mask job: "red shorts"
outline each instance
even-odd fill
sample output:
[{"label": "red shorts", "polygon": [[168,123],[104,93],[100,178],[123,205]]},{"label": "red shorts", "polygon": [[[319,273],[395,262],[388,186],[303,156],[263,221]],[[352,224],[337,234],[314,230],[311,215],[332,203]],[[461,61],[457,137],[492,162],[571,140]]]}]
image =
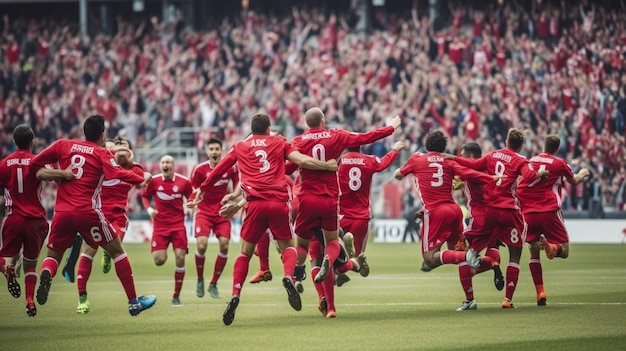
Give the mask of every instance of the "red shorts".
[{"label": "red shorts", "polygon": [[188,250],[188,244],[187,233],[186,229],[183,224],[182,226],[177,226],[172,228],[168,228],[168,230],[154,230],[151,241],[151,252],[162,250],[166,250],[171,242],[174,249],[181,249]]},{"label": "red shorts", "polygon": [[241,238],[247,242],[257,244],[262,235],[266,233],[267,229],[270,230],[275,240],[290,240],[294,237],[290,220],[289,205],[287,202],[260,200],[253,200],[248,203],[241,229]]},{"label": "red shorts", "polygon": [[94,249],[114,240],[118,235],[115,230],[108,221],[100,210],[89,210],[91,211],[69,212],[55,212],[52,221],[47,247],[52,250],[59,252],[63,252],[73,245],[76,233],[79,233],[85,242]]},{"label": "red shorts", "polygon": [[231,235],[231,224],[230,220],[220,216],[215,216],[202,213],[196,213],[194,216],[194,222],[193,227],[195,237],[205,236],[207,237],[212,233],[217,237],[222,237],[230,239]]},{"label": "red shorts", "polygon": [[479,252],[486,248],[494,245],[496,240],[500,240],[509,247],[523,247],[525,240],[527,228],[524,218],[519,210],[513,209],[505,209],[489,207],[483,215],[478,214],[470,218],[470,222],[464,233],[466,238],[470,244],[469,247]]},{"label": "red shorts", "polygon": [[526,241],[530,243],[538,240],[540,235],[543,233],[549,242],[561,244],[569,242],[568,234],[564,225],[562,211],[558,210],[549,212],[538,212],[528,213],[524,215],[528,227],[528,231]]},{"label": "red shorts", "polygon": [[444,204],[430,211],[425,211],[421,227],[422,241],[422,253],[424,253],[440,248],[446,241],[449,247],[454,247],[463,231],[463,215],[460,207],[456,204]]},{"label": "red shorts", "polygon": [[123,215],[108,216],[106,217],[110,222],[110,224],[114,229],[122,241],[123,241],[125,235],[128,227],[128,219],[125,214]]},{"label": "red shorts", "polygon": [[296,195],[291,201],[291,210],[290,214],[292,222],[295,222],[296,217],[300,207],[300,202],[298,197]]},{"label": "red shorts", "polygon": [[49,230],[49,224],[47,220],[43,218],[29,218],[16,215],[8,215],[5,219],[0,232],[0,257],[12,257],[19,253],[23,246],[24,249],[23,254],[26,259],[33,260],[37,260],[42,247]]},{"label": "red shorts", "polygon": [[308,195],[299,195],[300,207],[296,217],[296,222],[295,229],[298,236],[306,240],[311,240],[313,236],[312,228],[321,228],[327,231],[336,231],[338,228],[338,215],[339,209],[338,202],[338,198],[326,196]]},{"label": "red shorts", "polygon": [[363,219],[349,218],[343,217],[340,222],[342,230],[346,233],[349,232],[353,234],[354,238],[355,250],[355,254],[358,256],[364,249],[367,238],[369,227],[369,219]]}]

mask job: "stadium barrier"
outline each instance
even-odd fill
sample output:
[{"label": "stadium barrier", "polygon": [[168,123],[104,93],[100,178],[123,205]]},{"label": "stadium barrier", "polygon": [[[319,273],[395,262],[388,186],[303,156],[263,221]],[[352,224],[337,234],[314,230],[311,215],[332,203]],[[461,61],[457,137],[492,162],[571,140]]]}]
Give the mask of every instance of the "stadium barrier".
[{"label": "stadium barrier", "polygon": [[[626,221],[622,220],[600,219],[602,220],[580,219],[571,219],[564,221],[569,234],[570,242],[575,243],[621,243],[624,238],[623,230],[626,228]],[[407,220],[397,219],[375,219],[371,221],[372,239],[374,243],[391,243],[414,242],[419,240],[418,236],[412,231],[405,232]],[[124,241],[130,243],[138,243],[149,242],[152,234],[152,226],[149,220],[131,220]],[[241,224],[240,219],[236,218],[232,220],[231,235],[231,241],[235,243],[239,243]],[[193,236],[192,223],[192,219],[187,219],[185,223],[187,228],[189,243],[195,243],[195,237]],[[209,239],[209,243],[217,243],[217,239],[212,235]]]}]

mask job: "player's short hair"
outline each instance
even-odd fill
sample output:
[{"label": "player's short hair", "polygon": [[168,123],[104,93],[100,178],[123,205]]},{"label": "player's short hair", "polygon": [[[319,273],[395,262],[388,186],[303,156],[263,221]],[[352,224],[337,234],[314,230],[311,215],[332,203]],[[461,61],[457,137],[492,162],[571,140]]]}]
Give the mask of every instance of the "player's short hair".
[{"label": "player's short hair", "polygon": [[93,142],[97,141],[105,130],[105,120],[103,116],[96,114],[97,115],[92,115],[87,118],[84,123],[83,128],[84,133],[86,140]]},{"label": "player's short hair", "polygon": [[251,123],[251,131],[253,135],[262,135],[266,134],[269,127],[271,123],[270,118],[267,114],[260,113],[256,113],[252,118]]},{"label": "player's short hair", "polygon": [[215,138],[211,137],[206,143],[206,147],[207,146],[211,144],[219,144],[220,148],[222,148],[223,147],[222,142],[220,139]]},{"label": "player's short hair", "polygon": [[128,144],[128,148],[132,150],[132,143],[126,138],[119,136],[113,140],[113,141],[115,145],[120,145],[123,143],[124,143]]},{"label": "player's short hair", "polygon": [[509,130],[507,137],[507,146],[515,150],[517,150],[521,148],[525,140],[525,136],[524,136],[523,132],[518,129],[513,128]]},{"label": "player's short hair", "polygon": [[561,141],[559,136],[555,134],[550,134],[545,137],[544,151],[548,153],[553,154],[557,152],[560,146]]},{"label": "player's short hair", "polygon": [[305,119],[306,123],[309,128],[313,128],[320,127],[323,119],[324,119],[324,114],[321,109],[317,107],[313,107],[306,111],[305,115]]},{"label": "player's short hair", "polygon": [[31,143],[34,138],[34,132],[30,127],[25,124],[20,124],[14,128],[13,134],[13,138],[15,143],[19,149],[29,149]]},{"label": "player's short hair", "polygon": [[481,148],[479,144],[475,142],[468,142],[463,145],[462,148],[463,153],[467,153],[467,154],[472,156],[475,158],[479,158],[482,156],[482,152]]},{"label": "player's short hair", "polygon": [[442,131],[438,130],[430,131],[427,135],[425,139],[425,147],[427,151],[432,152],[444,152],[446,148],[447,144],[447,138]]}]

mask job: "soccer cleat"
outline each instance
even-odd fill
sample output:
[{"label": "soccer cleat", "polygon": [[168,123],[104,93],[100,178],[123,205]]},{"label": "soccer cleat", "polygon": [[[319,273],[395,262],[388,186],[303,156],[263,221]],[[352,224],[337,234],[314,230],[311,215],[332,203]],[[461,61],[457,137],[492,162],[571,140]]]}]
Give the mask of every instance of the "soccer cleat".
[{"label": "soccer cleat", "polygon": [[351,258],[355,257],[355,253],[354,238],[352,233],[349,232],[344,234],[343,241],[347,253],[349,257],[350,258]]},{"label": "soccer cleat", "polygon": [[50,272],[47,270],[43,270],[40,277],[40,283],[39,287],[37,291],[37,296],[36,296],[38,304],[43,305],[47,302],[48,297],[51,285],[51,280],[52,280]]},{"label": "soccer cleat", "polygon": [[296,311],[300,311],[302,307],[300,295],[297,290],[295,286],[291,277],[284,277],[282,281],[283,285],[286,290],[288,294],[288,300],[291,307]]},{"label": "soccer cleat", "polygon": [[143,311],[148,309],[154,306],[157,300],[156,296],[152,295],[148,295],[146,296],[141,296],[133,300],[129,301],[129,312],[131,316],[136,316]]},{"label": "soccer cleat", "polygon": [[182,306],[182,304],[179,297],[173,297],[172,300],[172,305],[175,306]]},{"label": "soccer cleat", "polygon": [[306,270],[306,265],[298,266],[297,264],[294,270],[294,279],[297,281],[302,281],[306,280],[307,275]]},{"label": "soccer cleat", "polygon": [[5,273],[4,273],[7,280],[7,288],[10,294],[15,298],[19,298],[21,295],[21,288],[16,278],[16,274],[15,267],[12,265],[8,265],[5,269]]},{"label": "soccer cleat", "polygon": [[515,307],[512,303],[511,301],[505,300],[504,300],[501,307],[504,309],[514,309]]},{"label": "soccer cleat", "polygon": [[35,317],[37,312],[36,306],[33,300],[27,300],[26,307],[26,313],[31,317]]},{"label": "soccer cleat", "polygon": [[197,297],[198,297],[202,298],[204,295],[204,281],[203,279],[199,279],[197,280],[196,293]]},{"label": "soccer cleat", "polygon": [[356,259],[357,262],[359,266],[359,272],[362,277],[366,277],[370,274],[370,269],[368,264],[366,260],[366,257],[364,253],[361,253]]},{"label": "soccer cleat", "polygon": [[542,245],[548,259],[552,260],[555,256],[556,255],[556,251],[553,246],[553,245],[549,243],[543,234],[541,234],[539,240],[541,244]]},{"label": "soccer cleat", "polygon": [[473,299],[471,300],[467,300],[463,301],[462,306],[456,309],[456,311],[477,310],[477,303]]},{"label": "soccer cleat", "polygon": [[335,275],[335,285],[338,287],[340,287],[351,280],[349,276],[346,274],[344,273],[340,273]]},{"label": "soccer cleat", "polygon": [[235,295],[233,295],[230,299],[228,303],[227,307],[223,315],[223,321],[225,325],[230,325],[233,321],[235,316],[235,312],[238,306],[239,302],[239,296]]},{"label": "soccer cleat", "polygon": [[297,291],[301,294],[304,292],[304,287],[302,282],[300,281],[296,281],[294,285],[295,285]]},{"label": "soccer cleat", "polygon": [[216,299],[219,298],[219,294],[216,283],[211,283],[209,286],[208,291],[211,297]]},{"label": "soccer cleat", "polygon": [[479,268],[480,264],[480,257],[477,252],[473,249],[471,249],[471,248],[467,250],[466,255],[466,261],[470,267],[470,268],[475,269]]},{"label": "soccer cleat", "polygon": [[317,275],[315,276],[314,281],[317,283],[321,283],[326,277],[330,270],[330,264],[328,255],[325,255],[322,262],[319,270]]},{"label": "soccer cleat", "polygon": [[432,268],[425,263],[427,262],[422,262],[421,269],[421,271],[425,272],[429,272],[432,271],[433,268]]},{"label": "soccer cleat", "polygon": [[76,313],[81,314],[85,314],[89,312],[89,302],[87,299],[87,295],[85,294],[80,294],[79,297],[79,303],[76,309]]},{"label": "soccer cleat", "polygon": [[502,272],[500,268],[499,263],[495,263],[493,267],[494,275],[494,284],[497,290],[501,291],[502,290],[503,290],[505,284],[505,280]]},{"label": "soccer cleat", "polygon": [[537,295],[537,305],[540,306],[546,306],[547,304],[547,296],[545,292],[542,292]]},{"label": "soccer cleat", "polygon": [[82,243],[82,238],[80,235],[76,235],[73,245],[70,249],[66,257],[66,261],[62,270],[62,274],[68,282],[73,283],[75,280],[75,268],[80,254],[80,250]]},{"label": "soccer cleat", "polygon": [[322,297],[319,302],[318,309],[324,317],[327,315],[327,302],[325,297]]},{"label": "soccer cleat", "polygon": [[249,281],[249,283],[254,284],[261,282],[267,281],[271,281],[273,277],[271,271],[267,270],[267,271],[260,270],[255,273],[255,274]]},{"label": "soccer cleat", "polygon": [[326,318],[336,318],[336,312],[332,310],[331,310],[326,314]]},{"label": "soccer cleat", "polygon": [[107,273],[111,270],[112,264],[111,260],[112,261],[111,257],[107,252],[103,252],[103,255],[101,263],[103,273]]}]

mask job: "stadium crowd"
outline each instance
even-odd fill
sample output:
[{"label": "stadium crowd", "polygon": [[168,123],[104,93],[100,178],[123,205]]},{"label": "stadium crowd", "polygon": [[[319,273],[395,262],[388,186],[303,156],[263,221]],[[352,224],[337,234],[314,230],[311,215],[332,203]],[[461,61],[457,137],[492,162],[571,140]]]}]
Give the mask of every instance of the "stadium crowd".
[{"label": "stadium crowd", "polygon": [[[386,119],[399,114],[404,122],[398,133],[412,145],[397,160],[402,165],[411,153],[422,147],[422,139],[430,129],[441,128],[449,137],[450,152],[457,153],[466,141],[477,140],[485,153],[503,147],[509,127],[521,128],[528,134],[524,156],[539,154],[545,135],[556,132],[563,140],[558,154],[574,167],[588,167],[593,174],[583,184],[569,188],[565,209],[585,209],[600,217],[604,206],[625,211],[626,165],[625,119],[626,111],[626,8],[622,2],[600,4],[583,1],[549,1],[526,8],[509,1],[478,10],[453,4],[449,14],[431,24],[426,13],[415,8],[402,14],[374,11],[371,33],[356,30],[359,12],[329,13],[320,9],[293,9],[290,15],[279,16],[249,11],[236,18],[225,18],[217,28],[201,31],[190,30],[181,18],[174,23],[148,22],[133,23],[117,18],[116,34],[81,37],[74,22],[3,17],[0,64],[0,158],[12,151],[11,130],[22,121],[31,125],[38,139],[38,151],[60,138],[80,137],[82,121],[94,110],[106,117],[110,137],[125,135],[138,148],[169,127],[196,127],[199,151],[212,136],[226,140],[225,148],[249,133],[249,119],[256,111],[266,111],[289,141],[305,129],[303,114],[311,106],[321,106],[331,125],[362,133],[385,125]],[[380,156],[390,149],[393,138],[371,145],[368,152]],[[43,201],[50,209],[54,201],[51,194]]]}]

